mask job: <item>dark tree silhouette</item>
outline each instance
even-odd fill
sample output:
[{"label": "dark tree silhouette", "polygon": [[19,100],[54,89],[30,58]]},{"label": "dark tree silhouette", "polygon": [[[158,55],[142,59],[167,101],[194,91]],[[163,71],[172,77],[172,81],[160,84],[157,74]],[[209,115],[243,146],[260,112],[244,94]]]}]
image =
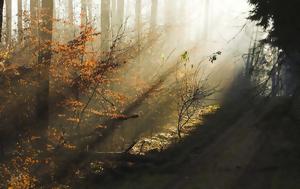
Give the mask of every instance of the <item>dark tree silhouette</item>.
[{"label": "dark tree silhouette", "polygon": [[292,92],[289,92],[295,97],[299,96],[300,92],[300,29],[300,19],[298,11],[300,6],[300,0],[289,0],[285,1],[279,0],[249,0],[249,3],[253,5],[254,7],[249,18],[251,20],[256,21],[258,25],[263,27],[267,31],[269,35],[264,41],[278,48],[283,51],[281,54],[284,54],[285,58],[284,57],[283,65],[290,68],[289,74],[291,79],[285,84],[290,86],[288,90]]},{"label": "dark tree silhouette", "polygon": [[300,51],[300,34],[299,36],[300,28],[300,19],[299,14],[300,0],[289,0],[285,1],[279,0],[249,0],[250,4],[254,5],[254,7],[249,18],[254,21],[257,21],[259,25],[266,29],[270,29],[269,34],[267,41],[285,50],[290,52],[295,51]]}]

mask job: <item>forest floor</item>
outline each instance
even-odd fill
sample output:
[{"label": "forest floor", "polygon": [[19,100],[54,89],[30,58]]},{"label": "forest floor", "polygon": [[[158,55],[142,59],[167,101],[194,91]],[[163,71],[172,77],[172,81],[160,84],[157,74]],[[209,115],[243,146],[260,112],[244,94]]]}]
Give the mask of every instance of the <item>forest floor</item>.
[{"label": "forest floor", "polygon": [[[217,112],[206,116],[202,125],[198,127],[189,135],[162,152],[155,151],[145,155],[145,158],[133,163],[129,160],[122,160],[119,166],[107,171],[102,175],[95,175],[79,181],[74,181],[72,188],[137,189],[201,189],[205,188],[214,189],[300,189],[300,147],[299,96],[294,109],[293,101],[289,98],[254,99],[249,100],[239,93],[239,97],[229,97],[230,101],[223,104]],[[128,113],[141,103],[147,96],[147,92],[144,98],[139,99],[129,108]],[[77,156],[74,162],[82,162],[82,156]],[[74,177],[68,177],[69,181],[73,182]],[[69,168],[64,163],[62,167]],[[66,161],[71,162],[72,158]]]},{"label": "forest floor", "polygon": [[[225,105],[217,112],[213,115],[207,116],[204,125],[195,130],[191,135],[158,155],[162,161],[151,163],[141,163],[141,165],[130,168],[121,168],[113,173],[100,178],[95,177],[93,181],[89,181],[87,188],[94,188],[147,189],[159,188],[164,189],[201,189],[205,188],[216,189],[279,189],[283,188],[294,189],[300,189],[300,134],[299,121],[292,116],[290,99],[276,98],[255,104],[251,103],[244,103],[241,101],[237,105],[238,99]],[[81,185],[76,186],[80,188],[85,187]]]}]

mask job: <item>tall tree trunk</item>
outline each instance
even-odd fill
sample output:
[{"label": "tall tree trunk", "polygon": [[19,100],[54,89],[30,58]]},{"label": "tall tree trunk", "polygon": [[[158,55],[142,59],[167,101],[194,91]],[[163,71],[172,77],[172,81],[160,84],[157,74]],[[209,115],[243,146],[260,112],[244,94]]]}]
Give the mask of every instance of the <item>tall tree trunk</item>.
[{"label": "tall tree trunk", "polygon": [[91,22],[93,21],[93,15],[92,6],[93,8],[92,0],[88,0],[87,4],[87,8],[88,16],[87,14],[88,18],[88,21]]},{"label": "tall tree trunk", "polygon": [[12,4],[11,0],[5,0],[6,4],[6,43],[9,44],[10,44],[11,40],[12,24]]},{"label": "tall tree trunk", "polygon": [[70,39],[75,37],[76,33],[75,27],[74,23],[75,25],[74,16],[74,7],[73,0],[68,0],[68,14],[69,26],[64,38],[68,40],[70,40]]},{"label": "tall tree trunk", "polygon": [[80,15],[81,19],[80,17],[81,21],[80,19],[81,23],[80,22],[82,28],[84,26],[87,24],[87,11],[86,0],[81,0],[81,10]]},{"label": "tall tree trunk", "polygon": [[32,37],[37,37],[38,35],[38,26],[37,22],[38,22],[37,16],[38,10],[37,12],[38,6],[38,0],[30,0],[30,17],[31,25],[30,23],[31,33]]},{"label": "tall tree trunk", "polygon": [[124,0],[118,0],[117,7],[117,28],[119,31],[120,27],[122,27],[124,20],[124,9],[125,3],[124,5]]},{"label": "tall tree trunk", "polygon": [[73,0],[68,0],[68,18],[72,26],[74,23],[74,9]]},{"label": "tall tree trunk", "polygon": [[42,44],[44,48],[39,52],[38,62],[40,70],[39,85],[40,85],[37,92],[37,119],[43,121],[43,124],[44,128],[48,127],[49,121],[49,69],[51,61],[51,49],[52,35],[53,21],[52,23],[53,15],[53,0],[42,0],[42,18],[41,16],[42,21],[41,26],[39,32],[40,39]]},{"label": "tall tree trunk", "polygon": [[23,7],[22,0],[18,0],[18,38],[19,42],[21,42],[23,38],[23,30],[22,32],[23,28]]},{"label": "tall tree trunk", "polygon": [[[141,12],[142,4],[142,0],[136,0],[135,14],[136,18],[135,21],[136,25],[137,37],[138,49],[138,53],[139,55],[140,54],[141,46],[141,31],[142,27],[141,20]],[[138,64],[140,62],[139,57],[140,57],[138,54]]]},{"label": "tall tree trunk", "polygon": [[112,0],[111,11],[111,16],[112,20],[111,23],[112,27],[112,31],[114,34],[117,30],[117,0]]},{"label": "tall tree trunk", "polygon": [[2,28],[3,22],[3,12],[4,4],[4,0],[0,0],[0,42],[2,42],[2,29],[3,27]]},{"label": "tall tree trunk", "polygon": [[108,52],[110,47],[110,33],[109,35],[110,29],[110,24],[111,26],[110,19],[110,0],[101,0],[101,48],[102,52]]},{"label": "tall tree trunk", "polygon": [[25,11],[28,5],[28,0],[24,0],[23,5]]},{"label": "tall tree trunk", "polygon": [[141,73],[141,68],[142,70],[141,63],[141,47],[142,45],[141,40],[142,22],[141,10],[142,8],[142,0],[136,0],[135,14],[136,18],[135,19],[137,35],[137,47],[138,49],[136,69],[136,85],[138,89],[138,84],[140,79]]},{"label": "tall tree trunk", "polygon": [[158,0],[152,0],[151,7],[151,11],[150,26],[150,33],[154,32],[157,25],[157,15],[158,11],[157,13],[158,7]]}]

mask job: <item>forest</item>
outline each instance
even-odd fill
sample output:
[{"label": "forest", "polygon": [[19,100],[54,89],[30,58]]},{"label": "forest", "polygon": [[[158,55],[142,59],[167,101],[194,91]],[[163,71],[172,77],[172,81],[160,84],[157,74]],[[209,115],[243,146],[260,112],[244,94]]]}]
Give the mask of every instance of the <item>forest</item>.
[{"label": "forest", "polygon": [[300,34],[299,0],[121,0],[0,0],[0,189],[65,189],[69,188],[136,189],[296,189],[300,188]]}]

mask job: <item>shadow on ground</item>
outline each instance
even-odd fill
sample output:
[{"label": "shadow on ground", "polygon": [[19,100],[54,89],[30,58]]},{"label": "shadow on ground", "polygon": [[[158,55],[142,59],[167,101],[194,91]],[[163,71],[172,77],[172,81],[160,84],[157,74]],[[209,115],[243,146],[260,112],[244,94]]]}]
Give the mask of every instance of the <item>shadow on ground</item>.
[{"label": "shadow on ground", "polygon": [[296,111],[293,107],[294,99],[278,97],[270,99],[258,98],[246,98],[243,94],[230,96],[230,100],[226,100],[221,109],[213,115],[207,116],[205,119],[204,125],[195,130],[190,136],[161,153],[150,153],[148,158],[153,160],[131,166],[130,162],[100,177],[95,176],[82,183],[76,183],[76,187],[100,188],[141,189],[155,188],[168,189],[200,189],[205,188],[216,189],[220,188],[225,189],[272,189],[283,188],[296,189],[300,188],[300,141],[299,137],[300,131],[298,118],[294,116]]}]

